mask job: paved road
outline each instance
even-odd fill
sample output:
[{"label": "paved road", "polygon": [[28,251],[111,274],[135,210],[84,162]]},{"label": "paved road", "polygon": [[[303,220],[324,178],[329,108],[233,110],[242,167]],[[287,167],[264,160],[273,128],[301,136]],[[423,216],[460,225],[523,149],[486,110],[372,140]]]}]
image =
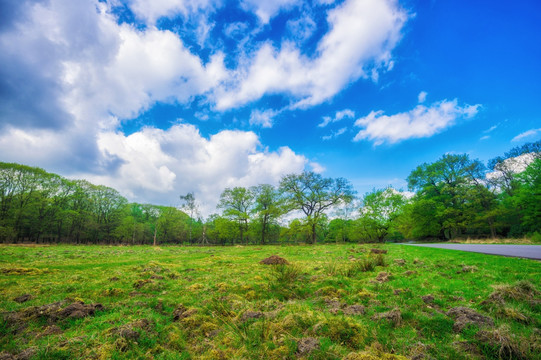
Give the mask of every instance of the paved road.
[{"label": "paved road", "polygon": [[508,256],[511,257],[517,257],[541,260],[541,245],[508,245],[476,244],[403,244],[406,245],[437,248],[466,251],[487,254]]}]

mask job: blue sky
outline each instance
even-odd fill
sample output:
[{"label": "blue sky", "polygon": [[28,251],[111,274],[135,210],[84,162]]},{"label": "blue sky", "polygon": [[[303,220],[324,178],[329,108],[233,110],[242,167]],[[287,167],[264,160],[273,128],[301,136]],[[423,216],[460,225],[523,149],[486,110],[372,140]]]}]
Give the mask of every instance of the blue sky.
[{"label": "blue sky", "polygon": [[540,103],[541,85],[541,4],[534,0],[511,3],[502,1],[284,0],[275,1],[241,0],[154,0],[79,0],[5,1],[0,6],[0,160],[37,166],[68,176],[114,187],[130,200],[178,206],[178,195],[194,191],[205,215],[211,213],[224,187],[276,184],[284,174],[312,169],[326,176],[348,178],[360,194],[389,185],[406,189],[405,179],[418,164],[434,161],[445,153],[466,153],[485,162],[517,145],[541,139]]}]

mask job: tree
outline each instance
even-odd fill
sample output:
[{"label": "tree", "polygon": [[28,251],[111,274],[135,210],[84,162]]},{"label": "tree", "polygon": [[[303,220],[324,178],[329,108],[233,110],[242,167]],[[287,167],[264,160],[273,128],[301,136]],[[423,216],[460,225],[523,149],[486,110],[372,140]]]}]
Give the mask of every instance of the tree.
[{"label": "tree", "polygon": [[198,208],[195,198],[194,193],[190,192],[183,196],[180,196],[181,201],[184,201],[182,208],[188,215],[189,217],[189,242],[192,243],[192,228],[194,217],[199,215]]},{"label": "tree", "polygon": [[518,206],[521,216],[521,222],[523,229],[527,232],[532,233],[541,231],[541,157],[530,164],[525,171],[516,176],[520,184],[517,193],[517,200]]},{"label": "tree", "polygon": [[510,196],[513,196],[519,185],[515,175],[525,170],[530,163],[537,159],[541,158],[541,141],[536,141],[538,142],[529,143],[513,148],[502,156],[496,157],[488,161],[488,168],[493,171],[487,175],[487,179],[492,186],[503,191]]},{"label": "tree", "polygon": [[254,211],[259,222],[260,226],[260,234],[261,244],[264,244],[267,237],[270,231],[270,226],[275,223],[278,218],[283,214],[283,201],[278,190],[273,185],[264,184],[252,188],[251,191],[254,195],[255,199],[255,204]]},{"label": "tree", "polygon": [[[467,210],[473,195],[472,188],[485,186],[483,182],[485,169],[484,165],[479,160],[470,160],[467,154],[459,155],[448,154],[431,164],[424,163],[411,172],[407,179],[410,190],[417,190],[412,213],[416,218],[417,223],[412,226],[419,229],[412,231],[418,234],[433,235],[434,226],[439,227],[438,237],[450,239],[462,235],[468,224],[472,222],[471,214]],[[420,224],[430,225],[423,230]],[[422,219],[418,217],[427,217]]]},{"label": "tree", "polygon": [[218,206],[218,207],[223,209],[223,215],[233,221],[237,222],[240,236],[241,244],[244,240],[244,234],[248,227],[248,221],[250,217],[250,212],[253,205],[254,196],[251,191],[243,187],[236,187],[232,189],[227,188],[222,192]]},{"label": "tree", "polygon": [[393,224],[395,219],[399,216],[406,202],[405,196],[390,187],[385,189],[374,190],[364,196],[362,206],[359,210],[361,215],[360,222],[365,234],[369,239],[381,242],[387,237]]},{"label": "tree", "polygon": [[286,197],[287,204],[289,209],[302,211],[306,217],[307,222],[311,230],[311,243],[316,243],[316,227],[318,222],[325,212],[334,206],[344,202],[348,202],[352,201],[354,195],[354,191],[351,184],[345,178],[324,178],[319,174],[312,172],[304,172],[301,174],[292,174],[284,176],[280,182],[280,190]]}]

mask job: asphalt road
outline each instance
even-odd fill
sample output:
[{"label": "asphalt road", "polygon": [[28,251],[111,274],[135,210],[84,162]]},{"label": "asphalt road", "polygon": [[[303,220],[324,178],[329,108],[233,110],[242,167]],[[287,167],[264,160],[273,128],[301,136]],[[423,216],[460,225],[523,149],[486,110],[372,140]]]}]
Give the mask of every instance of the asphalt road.
[{"label": "asphalt road", "polygon": [[541,260],[541,245],[503,245],[481,244],[403,244],[405,245],[436,248],[472,252],[495,255],[499,255],[513,257],[517,257]]}]

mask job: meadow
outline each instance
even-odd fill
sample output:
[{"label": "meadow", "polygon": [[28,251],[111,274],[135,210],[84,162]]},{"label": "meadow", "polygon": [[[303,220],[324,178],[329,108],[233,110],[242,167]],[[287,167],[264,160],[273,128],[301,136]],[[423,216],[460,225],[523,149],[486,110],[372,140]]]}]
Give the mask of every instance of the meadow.
[{"label": "meadow", "polygon": [[[537,261],[400,245],[338,244],[327,245],[219,247],[141,246],[0,246],[0,359],[369,359],[541,359],[541,263]],[[269,265],[259,262],[275,254],[289,263]]]}]

